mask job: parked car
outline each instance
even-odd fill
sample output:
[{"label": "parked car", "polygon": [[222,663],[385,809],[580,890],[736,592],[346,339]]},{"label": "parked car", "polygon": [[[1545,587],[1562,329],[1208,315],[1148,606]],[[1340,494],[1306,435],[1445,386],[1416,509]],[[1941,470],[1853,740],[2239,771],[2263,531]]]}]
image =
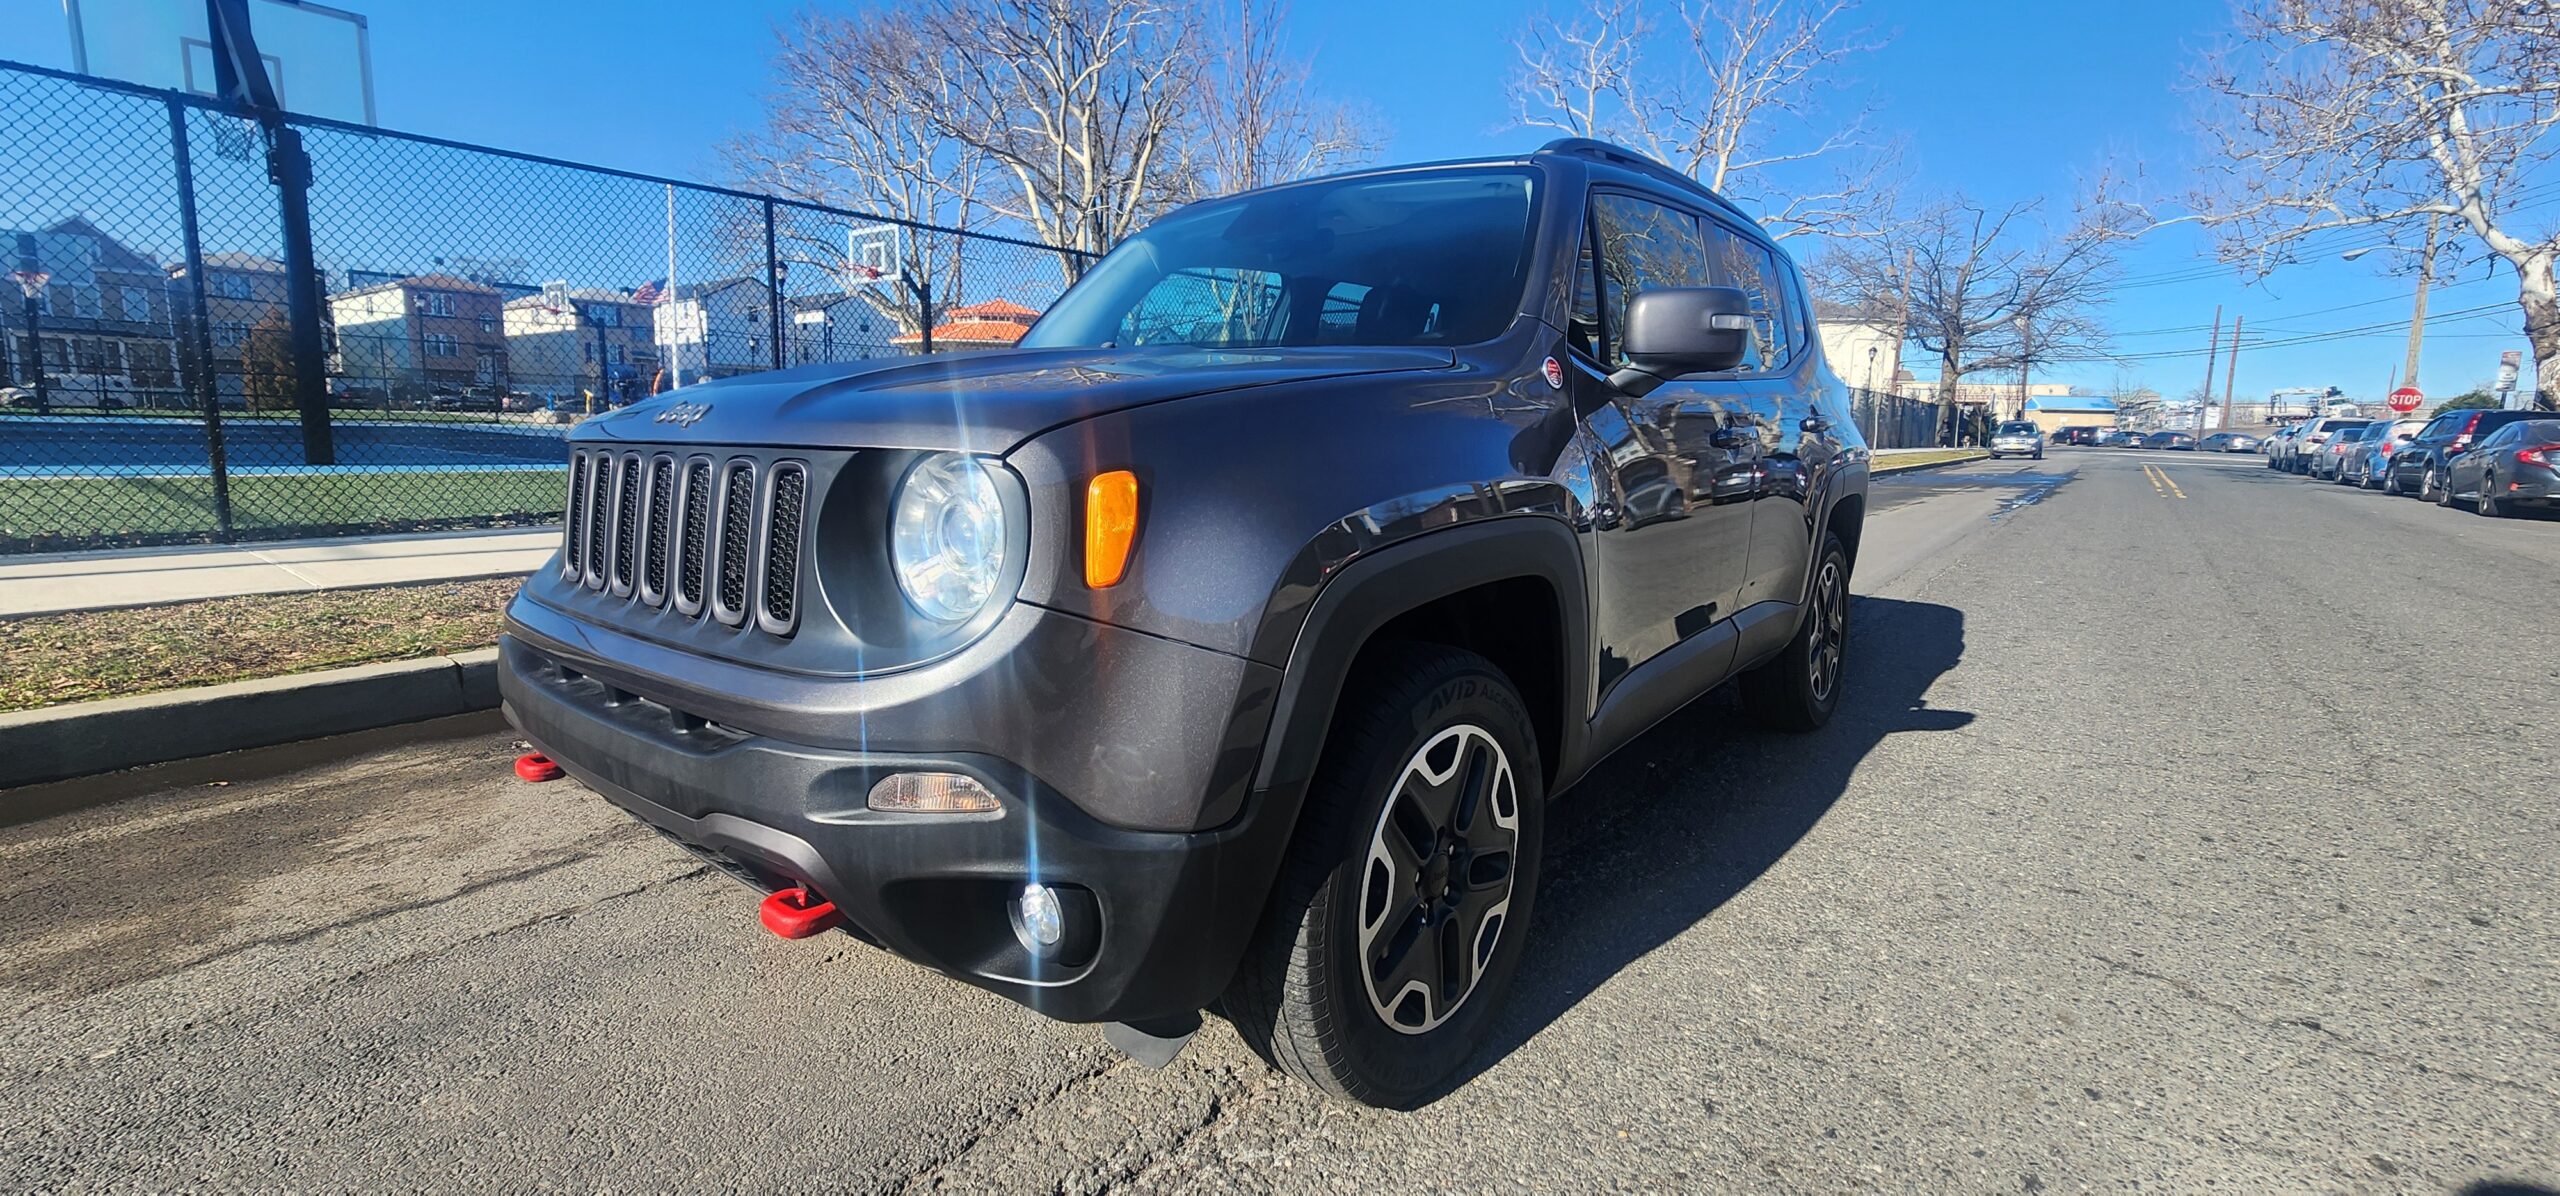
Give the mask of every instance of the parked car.
[{"label": "parked car", "polygon": [[[823,366],[706,382],[587,419],[572,432],[564,547],[508,607],[499,682],[513,723],[571,776],[761,889],[767,925],[791,937],[843,925],[901,955],[1065,1021],[1113,1023],[1105,1039],[1146,1059],[1170,1060],[1215,1001],[1253,1049],[1328,1094],[1395,1106],[1423,1100],[1480,1050],[1531,930],[1549,798],[1667,714],[1738,673],[1745,710],[1777,727],[1820,728],[1840,702],[1850,577],[1868,494],[1865,444],[1810,328],[1795,265],[1751,217],[1679,172],[1595,140],[1563,139],[1525,156],[1335,175],[1202,202],[1169,213],[1085,271],[1012,351]],[[1273,301],[1244,316],[1199,278],[1271,278]],[[1760,431],[1736,436],[1726,413],[1773,405]],[[1676,503],[1678,516],[1634,528],[1626,511]]]},{"label": "parked car", "polygon": [[2261,442],[2260,451],[2266,458],[2265,464],[2271,469],[2284,469],[2298,437],[2306,426],[2302,422],[2281,426]]},{"label": "parked car", "polygon": [[1996,460],[2006,456],[2029,456],[2037,460],[2044,459],[2044,439],[2039,427],[2030,421],[2009,421],[1996,426],[1989,446],[1991,458]]},{"label": "parked car", "polygon": [[2143,438],[2142,447],[2151,449],[2180,450],[2192,451],[2198,446],[2196,437],[2186,432],[2164,430],[2152,433]]},{"label": "parked car", "polygon": [[2208,435],[2196,446],[2202,451],[2229,453],[2252,453],[2260,450],[2261,442],[2259,438],[2241,433],[2224,431]]},{"label": "parked car", "polygon": [[530,392],[519,390],[509,390],[504,396],[501,402],[501,410],[508,413],[530,413],[542,411],[546,406],[545,402]]},{"label": "parked car", "polygon": [[2099,447],[2139,447],[2140,435],[2124,429],[2112,428],[2099,431],[2093,445]]},{"label": "parked car", "polygon": [[2491,517],[2506,516],[2520,509],[2547,511],[2560,507],[2560,421],[2546,412],[2523,412],[2536,418],[2506,422],[2451,459],[2438,501],[2447,507],[2468,501],[2477,513]]},{"label": "parked car", "polygon": [[2103,429],[2096,426],[2067,426],[2057,430],[2053,438],[2054,443],[2078,446],[2090,446],[2096,444]]},{"label": "parked car", "polygon": [[2466,409],[2440,413],[2408,444],[2393,454],[2384,489],[2390,493],[2415,496],[2426,501],[2442,501],[2444,478],[2451,462],[2469,449],[2477,440],[2511,423],[2549,417],[2547,413],[2528,411]]},{"label": "parked car", "polygon": [[2391,455],[2407,444],[2429,422],[2422,419],[2405,419],[2386,422],[2378,421],[2358,431],[2354,445],[2340,463],[2335,480],[2341,484],[2354,485],[2362,489],[2379,489],[2387,473]]},{"label": "parked car", "polygon": [[2280,467],[2297,474],[2316,476],[2315,463],[2334,463],[2334,455],[2323,455],[2327,445],[2339,431],[2365,426],[2373,421],[2363,418],[2323,417],[2298,424],[2298,431],[2288,440]]},{"label": "parked car", "polygon": [[2300,456],[2303,474],[2315,480],[2335,480],[2344,460],[2374,425],[2370,421],[2351,427],[2338,428],[2320,444],[2307,447]]}]

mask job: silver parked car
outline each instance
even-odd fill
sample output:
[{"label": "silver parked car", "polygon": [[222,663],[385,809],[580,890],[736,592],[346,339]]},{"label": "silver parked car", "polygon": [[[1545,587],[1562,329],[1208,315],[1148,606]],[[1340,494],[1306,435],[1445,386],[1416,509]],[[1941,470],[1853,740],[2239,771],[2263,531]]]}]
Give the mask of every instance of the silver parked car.
[{"label": "silver parked car", "polygon": [[2401,419],[2386,424],[2378,422],[2358,431],[2357,439],[2339,463],[2335,481],[2365,489],[2380,489],[2387,475],[2392,455],[2406,446],[2429,422],[2423,419]]},{"label": "silver parked car", "polygon": [[2330,471],[2319,467],[2334,463],[2334,454],[2324,461],[2321,456],[2335,435],[2349,429],[2362,427],[2374,421],[2361,418],[2325,417],[2307,422],[2287,441],[2279,467],[2294,473],[2312,476],[2326,476]]}]

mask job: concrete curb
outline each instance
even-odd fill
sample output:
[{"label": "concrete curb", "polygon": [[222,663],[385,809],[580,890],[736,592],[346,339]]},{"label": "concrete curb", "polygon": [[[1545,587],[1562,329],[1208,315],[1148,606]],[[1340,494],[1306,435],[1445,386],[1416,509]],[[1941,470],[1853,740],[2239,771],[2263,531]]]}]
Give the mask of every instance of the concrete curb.
[{"label": "concrete curb", "polygon": [[496,647],[454,655],[390,662],[0,714],[0,790],[225,752],[270,746],[489,709],[498,706]]},{"label": "concrete curb", "polygon": [[1870,477],[1876,477],[1933,469],[1985,460],[1990,456],[1987,452],[1976,452],[1969,455],[1945,460],[1896,465],[1880,460],[1871,460]]}]

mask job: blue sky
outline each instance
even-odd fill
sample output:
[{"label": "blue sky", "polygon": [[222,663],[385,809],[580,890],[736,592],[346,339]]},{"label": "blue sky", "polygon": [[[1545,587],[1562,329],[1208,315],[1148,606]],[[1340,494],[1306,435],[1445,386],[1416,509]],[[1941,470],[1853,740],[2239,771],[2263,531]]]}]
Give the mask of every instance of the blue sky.
[{"label": "blue sky", "polygon": [[[387,127],[656,173],[721,182],[713,145],[760,120],[776,26],[801,5],[793,0],[585,0],[336,0],[370,18],[379,121]],[[1888,42],[1837,77],[1839,112],[1872,102],[1872,126],[1904,143],[1903,168],[1918,190],[1960,189],[1991,204],[2044,196],[2048,212],[2066,213],[2080,180],[2105,162],[2138,162],[2157,179],[2181,179],[2197,147],[2177,81],[2188,56],[2227,24],[2227,0],[2053,3],[2034,0],[1870,0],[1857,16]],[[2237,390],[2338,385],[2359,396],[2379,393],[2402,360],[2411,281],[2383,271],[2393,253],[2336,261],[2352,238],[2259,284],[2211,267],[2205,238],[2183,226],[2147,237],[2125,256],[2126,282],[2107,317],[2141,381],[2176,396],[2203,380],[2205,331],[2217,305],[2248,320],[2252,343],[2239,362]],[[1291,36],[1324,93],[1367,105],[1387,131],[1386,160],[1414,160],[1516,150],[1542,141],[1543,132],[1513,127],[1506,87],[1513,35],[1538,11],[1571,12],[1570,3],[1294,0]],[[2434,296],[2438,316],[2495,305],[2482,314],[2431,320],[2421,378],[2430,395],[2448,395],[2491,377],[2500,349],[2523,348],[2511,279],[2474,267]],[[0,57],[67,67],[64,17],[53,0],[0,3]],[[2257,340],[2380,325],[2353,338],[2282,348]],[[2052,376],[2105,389],[2117,367],[2097,363]]]}]

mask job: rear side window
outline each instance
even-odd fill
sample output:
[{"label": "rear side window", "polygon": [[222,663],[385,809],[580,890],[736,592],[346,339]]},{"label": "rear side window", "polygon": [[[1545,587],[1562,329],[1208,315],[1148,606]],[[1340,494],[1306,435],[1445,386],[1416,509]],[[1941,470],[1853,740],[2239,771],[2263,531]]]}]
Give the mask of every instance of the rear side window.
[{"label": "rear side window", "polygon": [[2474,424],[2472,430],[2475,437],[2485,436],[2493,430],[2533,419],[2533,413],[2522,411],[2484,411],[2479,414],[2478,422]]},{"label": "rear side window", "polygon": [[1601,358],[1614,367],[1626,366],[1620,339],[1629,303],[1634,294],[1647,289],[1709,285],[1706,249],[1695,218],[1686,213],[1629,195],[1601,193],[1593,195],[1592,235],[1597,236],[1598,291],[1605,335]]},{"label": "rear side window", "polygon": [[2485,450],[2503,447],[2518,440],[2517,430],[2520,425],[2511,423],[2495,432],[2478,439],[2475,447]]},{"label": "rear side window", "polygon": [[1708,221],[1709,261],[1714,284],[1739,288],[1748,297],[1755,326],[1753,350],[1741,368],[1746,371],[1770,370],[1782,367],[1791,355],[1795,338],[1784,275],[1767,249],[1755,241]]}]

